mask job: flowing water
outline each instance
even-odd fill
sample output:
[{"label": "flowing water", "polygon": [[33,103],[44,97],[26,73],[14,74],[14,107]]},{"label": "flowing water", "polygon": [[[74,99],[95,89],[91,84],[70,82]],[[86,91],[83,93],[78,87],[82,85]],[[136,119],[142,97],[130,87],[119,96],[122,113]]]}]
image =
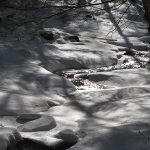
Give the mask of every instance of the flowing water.
[{"label": "flowing water", "polygon": [[88,75],[92,73],[96,74],[97,73],[102,72],[106,72],[116,70],[130,69],[141,68],[146,68],[148,63],[149,61],[150,63],[150,51],[145,51],[135,52],[131,51],[131,52],[126,51],[123,55],[125,55],[129,57],[122,62],[117,64],[117,65],[105,67],[94,68],[86,69],[72,69],[61,71],[56,71],[55,73],[60,76],[62,76],[68,79],[69,80],[76,86],[77,90],[102,89],[106,89],[110,88],[106,85],[104,84],[98,84],[100,83],[90,81]]}]

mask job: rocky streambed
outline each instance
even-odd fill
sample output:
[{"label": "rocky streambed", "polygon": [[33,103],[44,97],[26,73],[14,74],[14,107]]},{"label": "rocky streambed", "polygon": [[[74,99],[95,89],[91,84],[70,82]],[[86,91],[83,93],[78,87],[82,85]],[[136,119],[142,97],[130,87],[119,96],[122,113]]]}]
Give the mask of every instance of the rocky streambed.
[{"label": "rocky streambed", "polygon": [[68,79],[69,80],[76,86],[77,90],[103,89],[106,89],[113,88],[109,86],[104,84],[99,83],[97,79],[94,79],[97,81],[94,81],[90,80],[91,73],[92,74],[98,74],[102,72],[109,72],[117,70],[131,69],[144,68],[148,69],[149,64],[150,60],[150,51],[138,51],[126,49],[122,49],[121,52],[122,53],[118,55],[118,64],[111,66],[105,67],[101,67],[86,69],[71,69],[62,71],[55,71],[54,73],[60,76],[62,76]]}]

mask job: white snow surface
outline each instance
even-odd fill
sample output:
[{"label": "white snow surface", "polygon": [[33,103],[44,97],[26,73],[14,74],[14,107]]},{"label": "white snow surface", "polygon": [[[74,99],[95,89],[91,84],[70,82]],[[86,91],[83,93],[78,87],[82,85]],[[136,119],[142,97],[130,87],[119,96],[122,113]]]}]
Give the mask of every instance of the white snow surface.
[{"label": "white snow surface", "polygon": [[[149,42],[150,37],[147,30],[148,25],[144,20],[141,1],[137,0],[137,4],[131,6],[125,15],[124,12],[128,5],[121,6],[118,11],[102,11],[102,13],[87,20],[80,18],[86,14],[83,8],[79,16],[74,20],[67,14],[64,21],[61,16],[47,20],[43,25],[43,29],[49,30],[54,33],[55,41],[50,41],[46,40],[40,36],[38,32],[33,30],[35,26],[34,24],[26,25],[18,28],[11,33],[7,30],[7,36],[1,36],[6,33],[0,34],[0,125],[9,129],[0,131],[0,149],[5,150],[10,143],[9,139],[11,128],[17,128],[22,137],[50,146],[60,145],[60,143],[73,141],[75,145],[69,150],[109,150],[126,150],[141,149],[146,150],[150,148],[149,141],[150,121],[149,117],[150,101],[150,73],[148,69],[142,68],[125,69],[102,72],[88,73],[88,80],[96,84],[106,85],[109,88],[103,89],[97,89],[77,90],[75,86],[71,81],[64,77],[59,76],[54,73],[57,71],[71,69],[80,69],[112,66],[122,62],[129,57],[121,52],[127,49],[141,52],[150,50]],[[65,41],[64,36],[78,35],[80,42]],[[124,14],[122,21],[117,24],[118,20]],[[31,36],[30,32],[35,34],[35,39]],[[40,15],[39,11],[36,15]]]}]

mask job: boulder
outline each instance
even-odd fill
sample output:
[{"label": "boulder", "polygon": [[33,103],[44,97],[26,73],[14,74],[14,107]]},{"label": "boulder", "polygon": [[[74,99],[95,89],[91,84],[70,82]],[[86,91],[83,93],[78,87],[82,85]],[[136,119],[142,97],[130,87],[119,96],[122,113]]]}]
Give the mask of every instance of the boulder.
[{"label": "boulder", "polygon": [[52,31],[40,30],[42,31],[39,31],[40,36],[45,39],[51,41],[55,40],[54,35]]},{"label": "boulder", "polygon": [[68,36],[64,37],[64,40],[74,42],[80,42],[80,40],[78,36],[72,35],[73,36]]},{"label": "boulder", "polygon": [[42,116],[39,114],[33,114],[29,113],[31,114],[22,114],[19,116],[18,116],[16,121],[20,123],[25,122],[31,121],[34,120],[38,119]]},{"label": "boulder", "polygon": [[[44,131],[48,131],[56,127],[56,122],[54,118],[50,116],[41,116],[40,118],[32,121],[30,121],[26,123],[25,123],[17,128],[19,129],[17,130],[24,132],[29,132]],[[25,119],[27,119],[27,118],[24,114]],[[35,117],[37,117],[36,115]]]},{"label": "boulder", "polygon": [[76,144],[78,140],[78,138],[76,134],[74,133],[75,132],[69,129],[67,129],[60,131],[57,135],[56,133],[56,137],[63,140],[63,141],[67,143]]}]

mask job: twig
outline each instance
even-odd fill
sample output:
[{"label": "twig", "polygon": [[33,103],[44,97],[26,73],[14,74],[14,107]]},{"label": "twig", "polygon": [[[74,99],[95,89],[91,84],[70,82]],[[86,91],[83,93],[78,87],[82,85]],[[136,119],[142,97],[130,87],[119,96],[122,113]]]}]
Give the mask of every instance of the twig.
[{"label": "twig", "polygon": [[[131,2],[130,4],[126,9],[120,18],[119,18],[117,22],[118,26],[119,24],[121,21],[121,20],[126,12],[128,11],[132,4]],[[117,27],[114,28],[114,29],[109,32],[108,33],[106,36],[106,39],[110,33],[113,33],[116,29]],[[120,28],[122,26],[121,24]]]},{"label": "twig", "polygon": [[[42,7],[32,8],[28,8],[28,10],[32,10],[31,11],[44,8],[56,7],[59,8],[81,8],[85,7],[92,6],[100,5],[108,3],[115,2],[115,0],[107,0],[109,1],[99,2],[101,3],[97,3],[91,4],[93,3],[88,3],[84,5],[73,5],[75,6],[65,5],[60,6],[52,5],[43,5]],[[11,9],[19,10],[23,11],[21,10],[26,10],[26,8],[23,8],[11,6],[6,5],[3,7]],[[125,0],[123,1],[127,1],[129,0]]]}]

